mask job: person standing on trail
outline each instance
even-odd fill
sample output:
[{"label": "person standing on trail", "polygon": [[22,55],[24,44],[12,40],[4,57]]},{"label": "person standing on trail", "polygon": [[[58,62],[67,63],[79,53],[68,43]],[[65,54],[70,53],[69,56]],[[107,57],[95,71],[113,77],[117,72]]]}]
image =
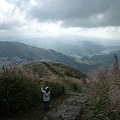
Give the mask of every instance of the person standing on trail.
[{"label": "person standing on trail", "polygon": [[43,92],[43,99],[45,111],[49,111],[49,106],[50,96],[50,92],[49,87],[46,87],[44,91],[43,87],[41,87],[41,91]]}]

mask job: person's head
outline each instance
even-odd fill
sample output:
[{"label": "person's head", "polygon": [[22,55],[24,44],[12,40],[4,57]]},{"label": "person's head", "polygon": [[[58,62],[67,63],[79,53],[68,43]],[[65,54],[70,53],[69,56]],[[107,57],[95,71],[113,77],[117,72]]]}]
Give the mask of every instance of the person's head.
[{"label": "person's head", "polygon": [[50,92],[49,91],[49,87],[46,87],[46,93]]}]

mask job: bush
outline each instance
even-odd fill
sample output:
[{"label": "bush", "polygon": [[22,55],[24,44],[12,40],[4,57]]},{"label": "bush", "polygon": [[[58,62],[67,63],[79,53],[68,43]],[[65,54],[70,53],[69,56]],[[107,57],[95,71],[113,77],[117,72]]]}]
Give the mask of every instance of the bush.
[{"label": "bush", "polygon": [[63,81],[65,85],[67,88],[77,92],[81,92],[82,90],[82,85],[80,79],[73,78],[67,77],[63,80]]},{"label": "bush", "polygon": [[90,87],[86,88],[89,92],[89,99],[85,105],[81,107],[83,112],[81,112],[82,119],[87,120],[119,120],[120,118],[120,73],[118,63],[117,59],[111,69],[105,70],[106,69],[101,69],[98,71],[96,70],[93,75],[92,73],[88,79],[89,81],[89,86]]},{"label": "bush", "polygon": [[[41,84],[39,80],[41,78],[37,77],[39,76],[33,75],[33,73],[27,70],[26,71],[22,68],[14,67],[3,67],[3,68],[0,72],[0,116],[3,115],[3,116],[7,114],[6,113],[10,114],[14,113],[15,114],[20,114],[27,110],[33,106],[38,102],[43,102],[41,101],[42,95],[41,88]],[[59,82],[52,81],[54,82],[47,81],[47,86],[49,86],[51,93],[51,98],[55,98],[59,97],[65,93],[65,91],[64,86]]]},{"label": "bush", "polygon": [[85,110],[85,114],[84,119],[86,120],[90,119],[88,120],[95,120],[93,119],[98,120],[107,120],[108,118],[108,112],[106,108],[106,104],[107,105],[110,103],[108,93],[108,86],[100,83],[100,84],[98,83],[94,85],[98,86],[97,87],[97,89],[95,89],[96,93],[97,94],[92,95],[90,99],[86,104],[84,110]]},{"label": "bush", "polygon": [[72,83],[71,86],[73,89],[74,90],[81,92],[82,90],[82,88],[80,84],[78,83]]},{"label": "bush", "polygon": [[65,94],[65,87],[62,85],[63,84],[57,81],[53,81],[55,82],[49,82],[48,85],[50,88],[51,94],[51,98],[56,98],[60,97],[60,96]]},{"label": "bush", "polygon": [[40,94],[40,87],[37,82],[38,81],[35,81],[33,77],[29,75],[22,69],[14,67],[6,67],[8,68],[3,67],[3,70],[0,71],[0,112],[1,110],[0,114],[11,113],[20,113],[24,111],[29,109],[32,106],[39,100],[41,95]]}]

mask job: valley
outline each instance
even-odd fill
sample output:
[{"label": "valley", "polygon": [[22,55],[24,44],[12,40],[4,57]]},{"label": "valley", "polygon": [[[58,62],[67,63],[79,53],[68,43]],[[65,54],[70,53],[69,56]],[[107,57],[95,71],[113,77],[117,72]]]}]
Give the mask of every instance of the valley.
[{"label": "valley", "polygon": [[[83,41],[79,43],[80,45],[76,45],[80,47],[77,47],[73,46],[75,45],[71,45],[67,43],[65,44],[63,43],[59,44],[59,42],[58,42],[56,47],[58,52],[54,51],[56,50],[40,48],[26,44],[18,42],[10,42],[0,41],[0,64],[1,68],[3,65],[16,65],[32,61],[47,61],[63,63],[69,65],[78,69],[86,73],[90,72],[90,71],[98,68],[101,66],[105,66],[103,67],[109,68],[110,66],[113,62],[114,61],[113,56],[114,54],[118,54],[117,55],[120,60],[120,53],[119,46],[111,46],[107,47],[100,45],[90,42],[87,43],[87,41],[83,42]],[[84,49],[84,53],[83,50],[83,46],[86,46]],[[64,53],[67,52],[68,50],[68,53]],[[84,45],[83,44],[84,42]],[[57,47],[58,46],[60,47]]]}]

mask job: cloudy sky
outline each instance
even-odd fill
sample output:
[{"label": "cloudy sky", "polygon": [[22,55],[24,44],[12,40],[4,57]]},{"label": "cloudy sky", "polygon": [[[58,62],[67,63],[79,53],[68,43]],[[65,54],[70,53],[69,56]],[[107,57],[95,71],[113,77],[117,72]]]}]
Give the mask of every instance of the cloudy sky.
[{"label": "cloudy sky", "polygon": [[93,37],[109,39],[115,40],[116,39],[120,40],[120,9],[119,4],[120,6],[120,0],[0,0],[0,40],[4,40],[6,38],[11,38],[17,39],[21,38],[38,37],[36,38],[42,37],[46,37],[50,36],[51,37],[63,35],[72,35],[89,37]]}]

